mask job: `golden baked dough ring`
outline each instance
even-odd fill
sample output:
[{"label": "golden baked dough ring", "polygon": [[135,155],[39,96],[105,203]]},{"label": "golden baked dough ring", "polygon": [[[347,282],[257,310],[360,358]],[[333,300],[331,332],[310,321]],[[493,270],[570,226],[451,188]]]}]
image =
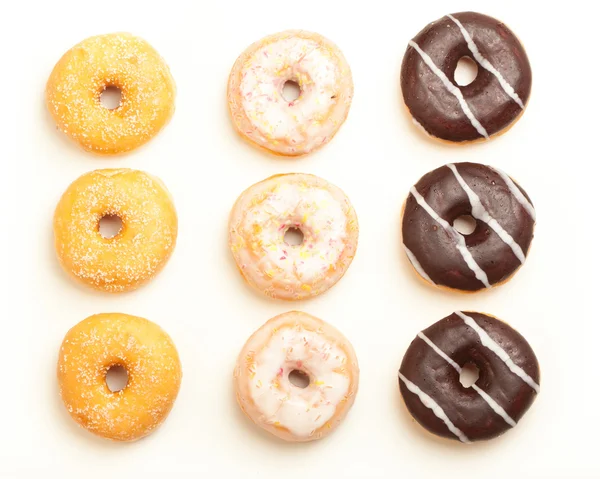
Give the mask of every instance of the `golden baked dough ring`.
[{"label": "golden baked dough ring", "polygon": [[[75,46],[63,55],[54,68],[47,82],[46,91],[47,106],[57,124],[58,128],[79,144],[86,151],[109,155],[130,151],[147,142],[163,128],[174,114],[175,83],[165,62],[153,48],[144,40],[127,33],[116,33],[88,38]],[[113,110],[106,108],[100,103],[100,96],[108,87],[117,87],[121,93],[121,104]]]},{"label": "golden baked dough ring", "polygon": [[[176,212],[169,193],[159,179],[141,171],[126,169],[103,169],[88,173],[75,180],[64,193],[57,206],[54,218],[54,228],[55,246],[59,260],[64,269],[76,279],[96,289],[111,292],[121,292],[135,289],[155,276],[163,267],[171,255],[176,243],[178,223]],[[105,216],[118,216],[122,222],[122,229],[113,238],[104,238],[99,232],[99,222]]]},{"label": "golden baked dough ring", "polygon": [[[119,441],[133,441],[148,435],[165,420],[172,408],[179,391],[182,375],[180,360],[176,349],[170,337],[157,325],[143,318],[117,313],[93,315],[79,323],[67,333],[60,349],[57,372],[61,397],[69,413],[78,424],[98,436]],[[129,373],[126,388],[113,393],[106,384],[106,372],[113,366],[122,366]]]}]

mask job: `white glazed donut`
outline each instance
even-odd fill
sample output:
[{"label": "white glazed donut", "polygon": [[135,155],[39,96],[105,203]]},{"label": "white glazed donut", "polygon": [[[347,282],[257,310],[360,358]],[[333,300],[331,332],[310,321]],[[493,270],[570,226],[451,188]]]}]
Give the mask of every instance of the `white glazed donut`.
[{"label": "white glazed donut", "polygon": [[[325,437],[338,426],[352,406],[358,389],[359,375],[358,362],[352,345],[338,330],[321,320],[303,312],[292,311],[272,318],[251,336],[240,353],[234,372],[235,387],[238,403],[246,415],[260,427],[280,438],[289,441],[311,441]],[[294,371],[299,371],[309,377],[309,384],[303,389],[290,382],[289,375]]]},{"label": "white glazed donut", "polygon": [[[358,241],[358,223],[356,214],[348,198],[339,188],[316,176],[305,174],[287,174],[273,176],[250,187],[238,198],[231,212],[229,228],[229,245],[239,269],[248,283],[268,296],[286,300],[304,299],[319,295],[333,286],[346,272],[355,254]],[[292,246],[285,241],[284,236],[288,229],[297,229],[303,234],[303,240],[300,245]]]},{"label": "white glazed donut", "polygon": [[[347,117],[353,94],[353,83],[349,65],[340,50],[330,41],[320,35],[304,31],[290,30],[269,36],[251,45],[235,62],[230,75],[228,89],[228,99],[231,116],[238,133],[252,143],[279,155],[292,156],[307,154],[331,140]],[[288,80],[297,83],[300,89],[300,96],[292,101],[285,100],[282,93],[284,85]]]}]

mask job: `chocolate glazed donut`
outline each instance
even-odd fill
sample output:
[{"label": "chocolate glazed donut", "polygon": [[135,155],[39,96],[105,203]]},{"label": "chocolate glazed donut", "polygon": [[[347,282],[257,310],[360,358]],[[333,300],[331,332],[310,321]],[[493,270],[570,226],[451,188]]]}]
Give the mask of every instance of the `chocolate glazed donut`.
[{"label": "chocolate glazed donut", "polygon": [[[515,35],[499,20],[471,11],[446,16],[428,25],[410,42],[404,57],[401,69],[401,84],[404,100],[415,122],[433,137],[452,142],[464,142],[489,138],[506,130],[520,117],[530,96],[532,77],[531,69],[525,50]],[[479,66],[477,75],[473,82],[465,86],[459,86],[453,78],[459,59],[470,56]]]},{"label": "chocolate glazed donut", "polygon": [[[399,382],[401,394],[410,413],[418,423],[433,434],[467,443],[497,437],[516,425],[531,405],[539,392],[540,372],[536,356],[528,343],[519,333],[503,322],[485,314],[456,312],[419,333],[408,348],[399,371]],[[471,387],[466,388],[459,382],[462,369],[466,363],[473,363],[480,371],[478,379]]]},{"label": "chocolate glazed donut", "polygon": [[[506,282],[524,264],[533,237],[535,221],[535,211],[526,192],[505,173],[492,167],[474,163],[457,163],[444,166],[426,174],[411,190],[405,204],[402,221],[402,232],[405,251],[414,268],[427,282],[440,287],[467,292],[474,292]],[[476,220],[475,230],[469,235],[464,236],[454,228],[453,223],[457,218],[468,214]]]}]

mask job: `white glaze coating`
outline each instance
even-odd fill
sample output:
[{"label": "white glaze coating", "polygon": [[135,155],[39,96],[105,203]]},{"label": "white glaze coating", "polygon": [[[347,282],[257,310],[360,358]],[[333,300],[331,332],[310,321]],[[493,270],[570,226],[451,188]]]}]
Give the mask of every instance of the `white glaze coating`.
[{"label": "white glaze coating", "polygon": [[525,255],[522,249],[515,241],[512,237],[486,210],[477,194],[469,187],[460,174],[454,164],[448,164],[447,167],[451,170],[464,191],[465,191],[469,199],[471,206],[471,213],[474,218],[484,222],[490,226],[498,235],[504,243],[508,245],[522,264],[525,262]]},{"label": "white glaze coating", "polygon": [[480,52],[477,46],[467,31],[458,19],[451,15],[447,15],[459,28],[469,48],[477,62],[496,77],[504,91],[519,105],[521,109],[524,109],[524,104],[514,89],[505,79],[501,74]]},{"label": "white glaze coating", "polygon": [[[511,427],[515,427],[516,423],[500,405],[476,384],[474,382],[471,386],[488,404],[494,412],[502,417]],[[459,375],[462,373],[462,368],[445,353],[422,332],[418,332],[418,337],[428,344],[432,349],[455,369]]]},{"label": "white glaze coating", "polygon": [[486,274],[480,266],[476,262],[467,247],[464,237],[452,226],[448,222],[442,218],[433,210],[413,185],[410,191],[417,202],[433,219],[441,225],[444,229],[456,242],[456,246],[468,266],[479,280],[484,284],[487,289],[491,287]]},{"label": "white glaze coating", "polygon": [[478,133],[486,139],[490,139],[488,133],[471,111],[459,88],[457,88],[435,64],[428,54],[423,51],[412,39],[409,43],[410,46],[417,51],[425,63],[431,70],[442,82],[448,91],[456,97],[462,110]]},{"label": "white glaze coating", "polygon": [[491,338],[483,328],[477,324],[473,318],[457,310],[455,314],[459,316],[466,324],[476,331],[480,338],[482,344],[496,354],[507,366],[510,370],[538,393],[540,392],[540,387],[524,370],[514,363],[506,351]]},{"label": "white glaze coating", "polygon": [[535,210],[533,206],[510,177],[510,176],[505,173],[501,169],[489,167],[494,171],[500,176],[507,186],[513,195],[517,200],[529,214],[534,221],[536,220],[536,214]]},{"label": "white glaze coating", "polygon": [[424,270],[415,255],[405,246],[404,247],[405,251],[413,267],[422,278],[431,283],[435,284]]},{"label": "white glaze coating", "polygon": [[[250,284],[268,296],[289,300],[302,299],[323,293],[337,282],[348,268],[355,254],[358,238],[358,225],[355,212],[348,199],[340,189],[313,175],[299,174],[287,174],[269,178],[252,186],[240,196],[233,208],[230,221],[229,244],[239,269]],[[285,242],[284,235],[288,228],[300,229],[304,235],[302,245],[290,246]]]},{"label": "white glaze coating", "polygon": [[432,411],[435,415],[437,417],[443,421],[450,431],[458,437],[461,442],[466,443],[471,443],[464,433],[452,423],[442,408],[428,395],[422,391],[419,387],[409,380],[399,372],[399,377],[410,392],[418,396],[423,405]]},{"label": "white glaze coating", "polygon": [[[330,41],[317,34],[291,30],[267,37],[252,45],[238,58],[230,76],[228,96],[231,114],[238,132],[252,142],[277,154],[292,156],[306,154],[330,140],[347,117],[353,94],[353,85],[350,69],[340,50]],[[288,101],[282,95],[284,84],[288,81],[296,82],[300,88],[300,95],[296,100]]]},{"label": "white glaze coating", "polygon": [[[329,433],[341,420],[352,405],[358,386],[358,365],[352,346],[342,334],[326,323],[305,313],[292,311],[273,318],[260,328],[248,341],[240,353],[234,376],[239,403],[243,410],[255,423],[279,437],[292,441],[308,441],[320,438]],[[311,380],[306,388],[295,386],[287,378],[293,370],[303,371]]]}]

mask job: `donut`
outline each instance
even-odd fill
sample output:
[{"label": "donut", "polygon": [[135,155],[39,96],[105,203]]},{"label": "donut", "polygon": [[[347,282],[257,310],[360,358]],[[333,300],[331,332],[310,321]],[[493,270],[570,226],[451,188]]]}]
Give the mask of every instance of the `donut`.
[{"label": "donut", "polygon": [[[178,353],[170,337],[156,324],[142,318],[119,313],[106,313],[91,316],[74,326],[66,335],[60,348],[57,371],[60,394],[68,413],[80,426],[101,437],[118,441],[134,441],[148,435],[161,425],[171,411],[179,391],[182,375]],[[128,381],[124,389],[112,393],[106,382],[107,371],[115,366],[121,366],[127,371]]]},{"label": "donut", "polygon": [[[254,423],[277,437],[287,441],[302,442],[320,439],[328,435],[339,425],[353,405],[358,388],[359,372],[357,359],[352,346],[342,334],[326,322],[303,312],[291,311],[270,319],[250,337],[240,352],[234,372],[234,381],[237,400],[242,410]],[[305,375],[306,383],[299,386],[291,381],[292,374]]]},{"label": "donut", "polygon": [[[487,314],[459,311],[439,321],[418,334],[405,353],[399,372],[400,392],[409,412],[418,423],[433,434],[466,443],[495,438],[514,427],[531,406],[540,389],[540,373],[537,358],[525,338],[505,323]],[[479,377],[471,387],[463,387],[460,381],[461,373],[466,364],[474,364],[479,371]]]},{"label": "donut", "polygon": [[[237,59],[230,74],[227,94],[230,113],[235,128],[240,135],[254,145],[267,150],[277,155],[296,156],[307,154],[331,140],[347,117],[353,94],[353,83],[350,68],[342,53],[335,44],[318,34],[299,30],[289,30],[266,37],[247,48]],[[297,84],[300,90],[300,96],[291,102],[283,97],[283,86],[290,81]]]},{"label": "donut", "polygon": [[[229,225],[229,245],[241,274],[249,284],[269,297],[287,300],[306,299],[324,293],[341,279],[352,262],[358,243],[358,223],[356,214],[348,198],[339,188],[316,176],[307,174],[285,174],[273,176],[255,184],[242,193],[232,208]],[[287,244],[285,236],[289,229],[302,232],[303,240],[300,245]]]},{"label": "donut", "polygon": [[[517,183],[501,170],[476,163],[458,163],[447,165],[427,173],[411,189],[405,204],[402,220],[402,232],[404,248],[412,265],[421,277],[429,283],[443,288],[468,292],[474,292],[501,284],[509,280],[525,261],[534,235],[535,211],[527,194]],[[469,235],[460,234],[453,225],[455,220],[462,216],[472,216],[476,222],[475,230]]]},{"label": "donut", "polygon": [[[54,214],[54,229],[55,247],[60,264],[75,279],[98,290],[116,293],[135,289],[155,276],[164,266],[170,257],[175,246],[177,235],[177,217],[171,197],[161,180],[142,171],[127,169],[101,169],[85,174],[73,182],[61,197]],[[102,217],[119,217],[122,222],[121,230],[113,238],[105,238],[100,234],[99,224]]]},{"label": "donut", "polygon": [[[515,35],[501,22],[488,16],[472,12],[464,12],[446,16],[428,25],[410,41],[403,59],[401,70],[401,85],[404,102],[416,124],[432,137],[454,143],[468,142],[485,139],[501,134],[519,119],[527,104],[531,92],[532,72],[525,50]],[[460,60],[465,57],[471,58],[479,68],[474,82],[464,86],[458,85],[454,78],[454,73]]]},{"label": "donut", "polygon": [[[64,54],[53,69],[46,86],[46,100],[47,106],[59,129],[87,151],[105,155],[123,153],[134,149],[150,140],[165,126],[174,113],[175,85],[167,65],[155,50],[144,40],[127,33],[117,33],[91,37],[76,45]],[[121,91],[121,101],[119,106],[112,110],[104,107],[100,102],[100,95],[108,88],[115,88]]]}]

